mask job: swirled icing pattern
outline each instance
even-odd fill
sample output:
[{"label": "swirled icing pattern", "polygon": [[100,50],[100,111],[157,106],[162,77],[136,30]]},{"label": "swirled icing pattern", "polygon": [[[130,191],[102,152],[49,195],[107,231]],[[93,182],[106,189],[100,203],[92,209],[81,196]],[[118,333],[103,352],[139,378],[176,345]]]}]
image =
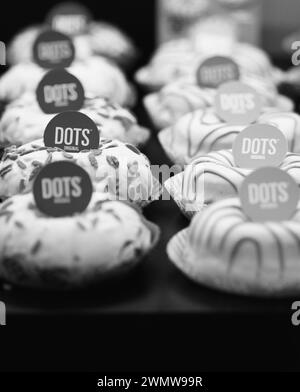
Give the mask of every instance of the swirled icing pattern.
[{"label": "swirled icing pattern", "polygon": [[[209,205],[225,198],[236,197],[241,186],[244,180],[253,170],[236,167],[232,151],[227,150],[212,152],[207,155],[197,158],[180,173],[171,178],[165,183],[165,187],[174,199],[184,214],[191,218],[196,213]],[[285,159],[279,167],[293,177],[296,182],[300,187],[300,154],[288,153]],[[203,191],[203,203],[198,205],[194,202],[195,194],[186,192],[187,187],[193,190],[192,186],[196,187],[195,189],[199,191]],[[200,189],[200,181],[203,181],[203,187]],[[194,210],[190,209],[193,203]]]},{"label": "swirled icing pattern", "polygon": [[211,287],[236,293],[256,295],[288,295],[300,293],[300,266],[299,262],[300,246],[300,204],[292,220],[284,222],[269,222],[259,223],[250,221],[242,210],[239,199],[234,198],[217,202],[195,216],[189,228],[171,240],[168,246],[168,253],[173,262],[186,274],[195,281]]},{"label": "swirled icing pattern", "polygon": [[[179,80],[167,85],[158,92],[150,94],[144,98],[144,104],[153,122],[159,130],[172,125],[184,115],[193,111],[213,106],[216,94],[216,89],[203,88],[197,85],[195,78],[182,78]],[[291,111],[295,108],[293,102],[288,98],[278,94],[276,87],[270,80],[248,75],[241,78],[241,82],[245,83],[255,89],[262,99],[263,106],[271,110],[284,111]]]},{"label": "swirled icing pattern", "polygon": [[[190,163],[193,159],[211,152],[226,149],[231,149],[235,138],[245,127],[245,125],[229,125],[221,121],[217,116],[212,109],[200,110],[187,114],[179,119],[174,125],[161,131],[158,135],[160,142],[166,153],[170,158],[174,162],[182,165]],[[281,130],[288,140],[288,151],[293,152],[300,153],[300,116],[295,113],[289,112],[269,112],[261,115],[256,123],[273,125]]]}]

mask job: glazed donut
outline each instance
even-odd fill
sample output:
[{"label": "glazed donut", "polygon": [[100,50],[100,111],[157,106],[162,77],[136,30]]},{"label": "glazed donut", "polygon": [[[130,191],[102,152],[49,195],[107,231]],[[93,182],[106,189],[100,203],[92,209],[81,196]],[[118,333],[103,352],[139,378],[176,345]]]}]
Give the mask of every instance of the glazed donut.
[{"label": "glazed donut", "polygon": [[[164,87],[158,92],[147,95],[144,99],[144,104],[149,115],[155,127],[160,130],[172,125],[184,115],[199,109],[204,109],[208,107],[213,107],[217,90],[210,88],[203,88],[198,85],[195,77],[191,78],[183,78]],[[241,81],[255,89],[262,99],[263,106],[270,111],[294,111],[294,106],[293,101],[284,96],[278,94],[277,89],[273,83],[266,79],[250,76],[241,77]]]},{"label": "glazed donut", "polygon": [[[131,39],[116,27],[107,23],[101,22],[91,22],[87,33],[78,35],[72,37],[74,43],[76,59],[84,60],[94,55],[100,55],[114,61],[120,65],[125,66],[130,65],[135,60],[137,53],[136,49]],[[12,40],[8,46],[7,55],[9,65],[14,65],[25,62],[31,62],[33,45],[35,40],[44,27],[40,25],[28,27],[18,33]]]},{"label": "glazed donut", "polygon": [[[186,166],[184,171],[172,177],[165,182],[164,186],[175,201],[183,213],[190,218],[207,206],[225,198],[230,198],[237,197],[240,187],[245,179],[252,171],[251,169],[245,169],[237,167],[231,150],[224,150],[209,153],[196,159]],[[288,153],[279,168],[293,177],[296,182],[300,187],[300,154]],[[196,196],[202,201],[197,203]]]},{"label": "glazed donut", "polygon": [[300,204],[295,215],[291,220],[282,222],[253,222],[249,220],[242,209],[238,198],[230,198],[211,205],[201,213],[196,214],[192,221],[190,227],[176,235],[170,242],[167,249],[169,257],[181,271],[194,281],[212,288],[238,294],[258,296],[286,296],[300,294],[300,266],[299,262],[300,250],[299,246],[300,240]]},{"label": "glazed donut", "polygon": [[[194,159],[210,152],[227,149],[231,149],[236,136],[247,126],[243,125],[229,125],[221,121],[212,109],[200,110],[187,114],[179,119],[174,125],[159,132],[158,137],[163,148],[170,159],[175,163],[182,165],[188,164]],[[298,153],[300,153],[300,115],[290,112],[269,112],[261,115],[256,122],[259,124],[267,124],[272,125],[280,129],[284,134],[288,141],[288,151]]]},{"label": "glazed donut", "polygon": [[[7,60],[10,65],[15,65],[20,63],[24,63],[33,62],[33,46],[35,41],[39,34],[43,30],[43,26],[37,25],[28,27],[16,34],[11,41],[8,46],[7,51]],[[92,56],[92,51],[88,44],[87,37],[80,35],[72,38],[75,48],[75,56],[76,60],[84,60]]]},{"label": "glazed donut", "polygon": [[[76,77],[77,77],[82,84],[87,95],[100,96],[124,106],[129,106],[133,104],[135,100],[135,95],[132,89],[121,70],[107,59],[94,56],[96,57],[90,57],[83,61],[75,61],[67,70]],[[40,81],[47,71],[36,64],[31,62],[27,63],[21,63],[13,66],[0,77],[0,101],[9,102],[19,98],[24,92],[35,92]]]},{"label": "glazed donut", "polygon": [[137,210],[124,203],[116,201],[107,201],[106,196],[99,193],[94,193],[91,201],[85,212],[69,217],[52,218],[44,215],[36,207],[32,193],[17,195],[12,197],[0,206],[0,277],[8,282],[25,287],[47,289],[57,288],[62,289],[76,288],[96,282],[113,273],[135,265],[155,244],[158,238],[158,228],[145,220]]},{"label": "glazed donut", "polygon": [[205,46],[210,49],[208,52],[205,50],[199,50],[191,39],[180,39],[171,41],[163,44],[157,49],[149,63],[136,72],[135,78],[137,82],[151,91],[156,91],[170,83],[176,81],[182,77],[194,77],[200,64],[209,57],[213,55],[222,55],[231,57],[239,66],[241,75],[248,76],[253,76],[267,80],[275,84],[282,80],[282,72],[273,66],[267,54],[261,49],[252,45],[243,43],[235,42],[223,50],[219,47],[212,53],[211,48],[215,47],[215,39],[213,36],[210,44],[208,35]]},{"label": "glazed donut", "polygon": [[[18,146],[42,137],[45,129],[50,120],[55,116],[43,113],[38,104],[35,95],[31,93],[25,93],[18,99],[6,106],[0,118],[0,144],[3,146],[16,145]],[[80,111],[89,117],[95,122],[99,129],[102,137],[106,138],[115,139],[137,145],[142,145],[146,143],[150,135],[149,130],[138,125],[136,118],[130,112],[119,105],[112,103],[106,99],[99,97],[86,97],[83,108]]]},{"label": "glazed donut", "polygon": [[126,200],[144,206],[148,204],[159,197],[160,191],[160,187],[158,182],[152,174],[149,160],[133,145],[127,144],[114,140],[101,139],[99,148],[97,150],[83,151],[76,153],[69,153],[57,148],[49,148],[45,147],[43,139],[39,139],[31,143],[26,144],[18,148],[14,146],[6,149],[0,161],[0,198],[6,198],[22,192],[26,192],[32,188],[33,182],[42,167],[50,163],[58,161],[73,161],[88,172],[94,184],[96,190],[106,194],[119,200]]}]

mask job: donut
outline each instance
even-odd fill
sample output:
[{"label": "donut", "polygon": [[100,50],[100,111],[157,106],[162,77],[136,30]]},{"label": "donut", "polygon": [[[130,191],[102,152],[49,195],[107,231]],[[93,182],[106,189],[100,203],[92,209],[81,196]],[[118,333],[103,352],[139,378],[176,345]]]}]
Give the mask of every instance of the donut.
[{"label": "donut", "polygon": [[138,211],[125,203],[116,201],[108,201],[105,194],[94,193],[87,209],[83,213],[72,216],[53,218],[45,215],[37,209],[32,193],[14,196],[0,205],[0,278],[18,286],[45,289],[71,289],[84,287],[93,284],[106,277],[134,266],[156,244],[159,234],[158,227],[146,221]]},{"label": "donut", "polygon": [[[189,218],[210,205],[225,198],[230,198],[237,197],[240,187],[245,179],[253,170],[247,169],[237,167],[231,150],[224,150],[209,153],[196,159],[186,166],[184,171],[175,175],[166,181],[164,185],[183,213]],[[293,177],[296,182],[300,187],[300,154],[288,153],[279,168]],[[198,204],[196,197],[198,197]]]},{"label": "donut", "polygon": [[87,171],[95,185],[95,189],[101,193],[105,193],[119,200],[126,200],[144,206],[148,204],[159,197],[160,187],[158,182],[151,173],[151,167],[148,158],[140,152],[137,148],[130,144],[126,144],[115,140],[101,139],[99,149],[90,151],[86,150],[76,153],[69,153],[57,148],[49,148],[45,147],[43,139],[39,139],[31,143],[18,147],[13,146],[6,149],[0,161],[0,198],[7,198],[17,194],[26,192],[32,188],[33,182],[42,167],[50,163],[58,161],[70,161],[74,162]]},{"label": "donut", "polygon": [[[212,108],[202,110],[198,110],[187,114],[179,119],[174,125],[159,132],[158,137],[161,144],[168,157],[175,163],[182,165],[188,164],[194,159],[210,152],[227,149],[231,149],[236,136],[247,126],[243,125],[229,125],[221,121]],[[261,114],[256,123],[273,125],[281,130],[287,138],[290,152],[300,153],[300,115],[290,112],[269,112]]]},{"label": "donut", "polygon": [[292,220],[280,222],[254,222],[249,220],[242,209],[239,198],[231,198],[212,204],[202,212],[195,215],[189,227],[172,238],[168,245],[167,250],[170,259],[183,273],[196,282],[215,289],[237,294],[256,296],[288,296],[300,293],[300,266],[299,262],[300,252],[300,204]]},{"label": "donut", "polygon": [[[2,146],[13,145],[21,145],[34,140],[43,136],[45,128],[49,122],[55,115],[51,115],[43,113],[38,104],[35,95],[31,93],[25,93],[20,98],[5,106],[2,116],[0,116],[0,143]],[[130,112],[119,105],[115,104],[104,98],[98,97],[90,97],[86,96],[83,107],[80,111],[88,116],[95,122],[104,138],[116,139],[136,145],[142,145],[146,143],[149,138],[150,134],[149,130],[139,126],[136,119]]]},{"label": "donut", "polygon": [[[116,66],[104,58],[94,56],[90,57],[83,61],[75,61],[67,70],[76,77],[77,77],[82,84],[87,95],[94,95],[103,97],[124,106],[131,106],[134,102],[135,96],[131,86],[128,83],[122,71]],[[0,77],[0,101],[9,102],[19,98],[24,92],[35,92],[40,81],[47,71],[34,63],[29,62],[27,63],[21,63],[13,66]]]},{"label": "donut", "polygon": [[215,39],[213,36],[211,44],[208,38],[205,47],[209,48],[209,51],[197,48],[194,42],[190,39],[183,38],[164,43],[157,49],[149,63],[137,71],[135,78],[138,83],[151,91],[156,91],[170,83],[175,81],[182,77],[194,77],[200,64],[209,57],[213,55],[222,55],[231,57],[239,66],[241,75],[250,76],[254,76],[272,81],[275,85],[282,79],[282,72],[275,68],[272,64],[267,54],[261,49],[249,44],[236,42],[223,49],[218,47],[215,51],[211,51],[215,46]]},{"label": "donut", "polygon": [[[136,49],[131,39],[116,27],[108,23],[100,22],[91,22],[87,33],[78,35],[72,37],[75,48],[76,59],[84,60],[93,55],[99,55],[107,58],[122,66],[128,66],[132,64],[136,57]],[[25,62],[31,62],[33,45],[35,40],[44,27],[41,25],[34,25],[26,28],[16,34],[8,45],[7,54],[8,64],[13,65]]]},{"label": "donut", "polygon": [[[16,65],[20,63],[24,63],[33,62],[33,46],[35,41],[39,34],[43,30],[43,26],[39,25],[35,25],[26,28],[16,34],[8,45],[7,50],[7,60],[10,65]],[[84,60],[92,56],[92,51],[88,43],[87,37],[81,35],[79,36],[74,36],[73,41],[75,48],[75,56],[76,60]]]},{"label": "donut", "polygon": [[[144,99],[144,105],[155,127],[160,130],[172,125],[184,115],[196,110],[214,106],[214,102],[216,94],[216,89],[200,87],[197,83],[196,78],[183,78],[166,86],[159,91],[148,95]],[[255,89],[262,99],[263,106],[275,111],[294,111],[294,106],[293,101],[284,96],[278,94],[277,89],[273,83],[266,79],[250,76],[241,77],[241,81]]]}]

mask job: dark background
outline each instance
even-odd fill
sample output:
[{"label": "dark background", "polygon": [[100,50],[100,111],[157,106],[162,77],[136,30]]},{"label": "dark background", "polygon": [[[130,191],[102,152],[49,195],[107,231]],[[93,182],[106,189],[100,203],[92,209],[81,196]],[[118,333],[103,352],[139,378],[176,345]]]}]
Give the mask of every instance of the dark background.
[{"label": "dark background", "polygon": [[[95,19],[111,21],[123,28],[128,34],[135,38],[136,43],[144,55],[148,57],[154,48],[155,38],[155,28],[154,24],[155,12],[155,0],[130,0],[126,1],[118,0],[112,0],[98,1],[86,0],[82,2],[87,5],[93,12]],[[300,10],[300,0],[257,0],[262,3],[263,23],[262,40],[261,45],[271,53],[277,56],[281,54],[281,41],[284,36],[296,30],[300,30],[300,24],[299,20]],[[51,7],[61,1],[53,1],[47,0],[38,2],[33,0],[21,1],[8,1],[1,1],[0,24],[0,40],[6,42],[20,29],[27,26],[32,23],[40,23],[43,17]]]},{"label": "dark background", "polygon": [[[271,312],[265,312],[264,303],[257,304],[254,300],[249,301],[200,289],[183,278],[175,269],[170,272],[166,263],[159,271],[159,263],[167,261],[159,260],[165,241],[146,262],[155,264],[155,276],[149,277],[147,268],[136,272],[142,287],[138,287],[138,292],[147,293],[149,282],[155,280],[159,284],[162,279],[171,277],[168,295],[173,295],[180,299],[182,310],[188,305],[193,308],[193,312],[178,314],[172,309],[166,314],[143,313],[143,303],[137,314],[136,309],[122,314],[94,314],[87,309],[85,316],[70,312],[64,315],[64,305],[68,300],[65,295],[61,294],[61,313],[48,314],[49,298],[47,304],[39,294],[31,293],[29,301],[44,310],[38,314],[32,310],[32,314],[27,312],[28,294],[24,294],[24,314],[19,308],[17,313],[10,316],[6,327],[0,327],[0,370],[27,370],[58,371],[62,370],[77,371],[81,370],[108,371],[202,371],[217,370],[222,371],[235,370],[248,371],[255,370],[285,371],[300,370],[299,329],[292,327],[290,320],[290,302],[265,304]],[[141,52],[139,63],[145,63],[155,46],[155,8],[153,0],[110,0],[101,2],[85,1],[96,19],[109,21],[123,28],[135,41]],[[8,1],[1,6],[0,40],[7,42],[20,29],[34,23],[40,23],[47,12],[56,2],[52,1],[35,2],[27,1],[17,3]],[[166,205],[155,205],[146,211],[147,216],[158,222],[164,216],[164,241],[186,224],[175,206],[169,203]],[[105,308],[106,302],[117,300],[119,310],[132,293],[134,282],[129,281],[124,285],[114,284],[106,293],[110,298],[100,300]],[[155,142],[145,150],[151,155],[159,145]],[[90,308],[97,302],[101,293],[95,292]],[[81,313],[86,303],[79,295]],[[162,163],[165,159],[160,150],[158,156]],[[18,307],[22,302],[22,291],[18,298]],[[202,302],[206,305],[199,313]],[[277,305],[281,312],[276,314]],[[174,224],[170,225],[169,216]],[[56,295],[56,304],[60,298]],[[74,303],[74,310],[79,303]],[[219,310],[216,314],[212,309]],[[114,292],[111,298],[109,292]]]},{"label": "dark background", "polygon": [[[86,5],[93,13],[94,19],[108,21],[122,28],[129,36],[133,38],[141,52],[142,58],[140,59],[141,63],[145,58],[149,57],[154,48],[155,42],[155,27],[154,23],[155,13],[155,0],[149,0],[144,1],[138,0],[130,0],[126,1],[118,0],[110,0],[98,1],[86,0],[81,2]],[[0,40],[7,43],[14,34],[19,30],[32,24],[37,24],[42,22],[47,13],[54,5],[63,1],[51,1],[47,0],[38,2],[31,0],[22,2],[22,1],[10,3],[9,0],[1,3],[0,22]]]}]

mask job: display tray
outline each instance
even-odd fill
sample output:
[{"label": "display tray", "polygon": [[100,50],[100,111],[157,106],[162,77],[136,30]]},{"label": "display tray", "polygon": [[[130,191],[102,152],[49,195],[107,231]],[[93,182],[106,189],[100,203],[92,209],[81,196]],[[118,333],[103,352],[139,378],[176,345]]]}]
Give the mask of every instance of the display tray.
[{"label": "display tray", "polygon": [[[166,253],[166,246],[171,237],[188,226],[189,222],[181,213],[175,203],[171,200],[154,202],[144,210],[146,217],[161,228],[161,238],[156,248],[133,270],[129,271],[125,274],[117,276],[113,279],[100,282],[97,287],[75,292],[49,292],[37,290],[22,289],[8,286],[0,282],[0,300],[5,302],[8,314],[19,316],[42,315],[93,315],[127,313],[139,314],[150,313],[208,314],[227,315],[231,313],[240,314],[261,315],[267,313],[286,317],[290,314],[291,304],[296,298],[274,299],[263,299],[238,296],[212,290],[198,285],[187,278],[170,262]],[[172,164],[164,153],[157,139],[155,130],[153,130],[152,138],[142,151],[148,156],[153,165]],[[134,109],[140,123],[152,129],[153,127],[141,104],[144,91],[138,91],[140,105]],[[298,99],[289,91],[282,92],[291,97],[297,105]],[[286,62],[276,60],[276,64],[282,68],[287,68]]]},{"label": "display tray", "polygon": [[[186,278],[168,259],[166,252],[166,245],[170,238],[179,231],[188,226],[188,221],[183,216],[173,201],[157,201],[144,210],[146,217],[161,227],[161,238],[157,247],[135,269],[113,279],[101,282],[98,287],[87,290],[74,292],[47,292],[9,287],[1,285],[0,294],[0,300],[5,302],[8,314],[22,316],[53,314],[58,315],[96,315],[110,313],[132,313],[136,314],[149,313],[183,313],[224,314],[234,313],[239,314],[249,313],[258,315],[268,313],[284,315],[290,312],[291,303],[296,299],[262,299],[241,297],[211,290],[197,285]],[[152,139],[143,151],[150,159],[153,164],[169,163],[160,146],[154,133]]]}]

